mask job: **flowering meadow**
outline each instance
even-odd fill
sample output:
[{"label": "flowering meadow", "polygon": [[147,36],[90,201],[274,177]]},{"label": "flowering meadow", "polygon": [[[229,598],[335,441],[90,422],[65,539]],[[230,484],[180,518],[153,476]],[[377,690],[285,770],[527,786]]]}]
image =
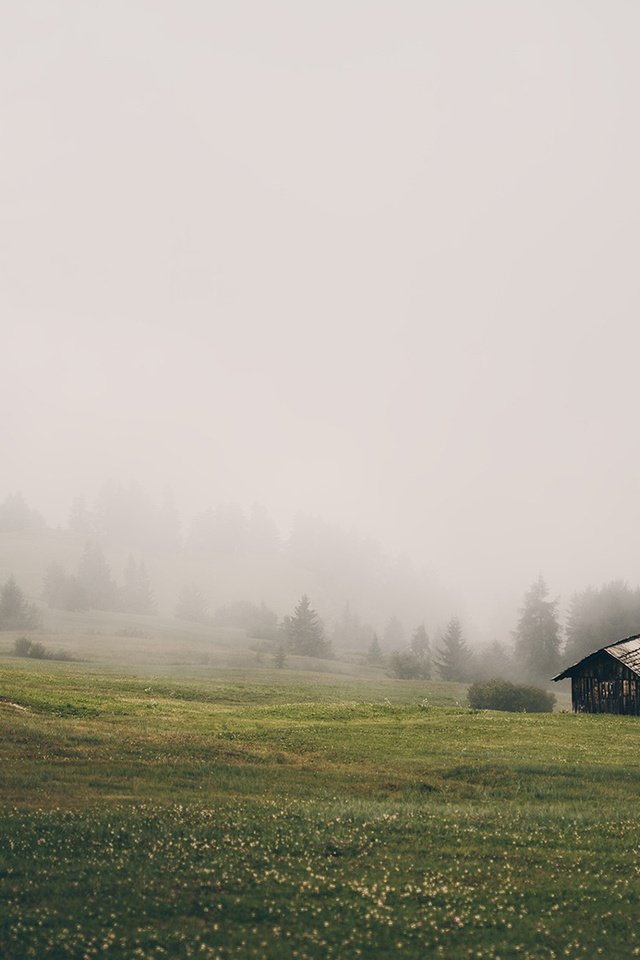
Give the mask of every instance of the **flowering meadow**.
[{"label": "flowering meadow", "polygon": [[6,660],[0,673],[0,796],[0,955],[6,960],[110,957],[125,960],[265,958],[495,958],[640,957],[640,818],[638,811],[637,721],[632,718],[484,713],[451,704],[444,685],[377,685],[369,679],[340,688],[305,675],[246,678],[221,674],[180,679],[115,673],[68,664],[25,666]]}]

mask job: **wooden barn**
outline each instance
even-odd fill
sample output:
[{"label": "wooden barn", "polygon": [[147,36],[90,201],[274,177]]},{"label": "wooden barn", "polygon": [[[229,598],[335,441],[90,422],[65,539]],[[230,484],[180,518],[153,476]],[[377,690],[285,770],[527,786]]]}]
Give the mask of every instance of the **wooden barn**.
[{"label": "wooden barn", "polygon": [[631,715],[640,715],[640,634],[620,640],[596,651],[565,670],[552,680],[558,681],[567,678],[572,678],[572,703],[574,712],[626,714]]}]

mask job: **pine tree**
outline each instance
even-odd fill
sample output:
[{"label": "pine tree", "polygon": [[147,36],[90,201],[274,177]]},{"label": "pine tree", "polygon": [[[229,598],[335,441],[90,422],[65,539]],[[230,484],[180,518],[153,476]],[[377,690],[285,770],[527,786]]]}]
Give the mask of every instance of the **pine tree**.
[{"label": "pine tree", "polygon": [[418,663],[420,676],[424,679],[430,679],[431,675],[431,663],[430,642],[424,624],[420,624],[414,631],[410,643],[410,651]]},{"label": "pine tree", "polygon": [[121,594],[121,606],[127,612],[141,614],[150,614],[156,612],[156,605],[144,562],[137,563],[130,555],[125,569],[124,584]]},{"label": "pine tree", "polygon": [[175,616],[180,619],[189,620],[197,622],[207,622],[209,618],[205,600],[199,588],[196,585],[192,584],[183,587],[180,593],[176,607]]},{"label": "pine tree", "polygon": [[32,629],[38,627],[40,621],[39,614],[36,606],[28,601],[22,589],[18,585],[12,575],[0,590],[0,629],[4,630],[21,629]]},{"label": "pine tree", "polygon": [[449,621],[446,631],[441,638],[441,645],[437,652],[437,658],[436,665],[439,671],[441,679],[448,681],[467,682],[470,676],[470,652],[464,639],[460,622],[456,616]]},{"label": "pine tree", "polygon": [[548,589],[543,578],[539,576],[526,593],[518,624],[514,634],[516,660],[519,671],[527,678],[538,680],[551,679],[558,670],[560,662],[560,626],[556,612],[558,600],[548,600]]},{"label": "pine tree", "polygon": [[382,663],[384,659],[378,636],[374,633],[367,652],[367,662],[373,665]]},{"label": "pine tree", "polygon": [[625,581],[614,581],[603,585],[597,589],[589,588],[580,593],[575,594],[571,599],[566,629],[567,640],[565,653],[567,662],[578,661],[601,647],[626,637],[640,632],[640,592],[639,588],[631,589]]},{"label": "pine tree", "polygon": [[89,607],[102,610],[114,610],[117,606],[117,587],[112,577],[110,568],[101,549],[96,543],[88,542],[79,563],[77,580]]},{"label": "pine tree", "polygon": [[43,582],[43,595],[50,607],[67,610],[75,611],[87,609],[89,605],[84,591],[79,582],[77,577],[67,574],[58,562],[53,562],[46,570]]},{"label": "pine tree", "polygon": [[283,669],[285,665],[286,661],[286,652],[285,647],[283,643],[279,643],[275,648],[273,655],[273,662],[276,669]]},{"label": "pine tree", "polygon": [[329,641],[325,638],[324,628],[316,611],[311,608],[309,597],[305,593],[295,608],[293,615],[285,618],[284,623],[284,631],[287,638],[290,651],[296,654],[317,657],[331,657],[331,647]]},{"label": "pine tree", "polygon": [[494,640],[479,650],[474,673],[474,680],[492,680],[496,678],[510,680],[516,673],[512,649],[505,644],[498,640]]}]

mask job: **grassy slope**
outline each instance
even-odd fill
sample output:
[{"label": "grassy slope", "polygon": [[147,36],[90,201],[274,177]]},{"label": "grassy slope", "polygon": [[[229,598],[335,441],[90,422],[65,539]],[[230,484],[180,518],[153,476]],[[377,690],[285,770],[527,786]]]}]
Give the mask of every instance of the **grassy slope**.
[{"label": "grassy slope", "polygon": [[638,812],[637,721],[629,719],[558,714],[539,716],[475,713],[456,705],[465,691],[448,684],[406,684],[389,680],[265,671],[191,670],[191,676],[81,664],[23,663],[4,659],[0,671],[0,696],[17,705],[0,704],[2,817],[0,859],[0,955],[7,958],[146,957],[424,957],[581,957],[638,955]]}]

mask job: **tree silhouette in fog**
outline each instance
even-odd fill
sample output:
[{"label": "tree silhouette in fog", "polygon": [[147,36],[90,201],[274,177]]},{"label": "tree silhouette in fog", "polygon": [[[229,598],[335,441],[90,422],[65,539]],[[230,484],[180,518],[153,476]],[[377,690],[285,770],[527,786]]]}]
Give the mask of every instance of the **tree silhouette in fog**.
[{"label": "tree silhouette in fog", "polygon": [[626,582],[619,580],[605,584],[597,589],[589,588],[579,593],[574,594],[571,600],[566,630],[567,639],[565,657],[568,662],[575,662],[604,646],[626,637],[640,632],[640,592],[639,588],[631,589]]},{"label": "tree silhouette in fog", "polygon": [[0,629],[6,630],[17,629],[31,629],[39,626],[40,619],[37,607],[28,601],[23,591],[17,584],[15,579],[12,575],[5,583],[0,591]]},{"label": "tree silhouette in fog", "polygon": [[560,663],[560,626],[556,611],[558,600],[548,600],[548,589],[543,577],[539,576],[526,593],[518,624],[514,634],[515,644],[515,655],[518,668],[522,675],[529,678],[539,680],[551,679],[558,671]]},{"label": "tree silhouette in fog", "polygon": [[471,654],[462,633],[461,623],[456,616],[449,621],[445,632],[442,636],[436,655],[436,663],[441,679],[448,681],[466,682],[470,677],[470,662]]},{"label": "tree silhouette in fog", "polygon": [[181,590],[175,610],[175,614],[177,618],[197,622],[207,622],[209,618],[206,602],[202,593],[198,587],[194,584],[190,584],[184,586]]},{"label": "tree silhouette in fog", "polygon": [[292,653],[316,657],[326,657],[331,656],[331,646],[325,635],[323,625],[316,611],[311,608],[309,598],[305,593],[294,610],[293,615],[285,617],[283,625],[289,648]]}]

